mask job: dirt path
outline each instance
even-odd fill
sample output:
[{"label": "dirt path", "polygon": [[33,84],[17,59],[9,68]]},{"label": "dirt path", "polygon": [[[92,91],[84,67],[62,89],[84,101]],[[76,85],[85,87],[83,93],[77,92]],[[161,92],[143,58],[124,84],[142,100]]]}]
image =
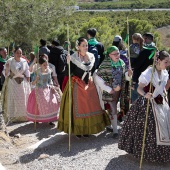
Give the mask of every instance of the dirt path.
[{"label": "dirt path", "polygon": [[[34,124],[29,122],[25,123],[13,124],[7,127],[7,128],[11,137],[11,141],[5,143],[5,145],[0,144],[0,161],[3,166],[8,170],[54,170],[52,169],[61,170],[114,170],[135,170],[139,169],[139,160],[138,160],[127,154],[123,151],[118,149],[117,144],[118,140],[111,139],[111,134],[104,131],[101,133],[96,135],[92,135],[88,138],[84,138],[78,139],[74,136],[71,136],[71,152],[68,151],[68,135],[57,131],[55,126],[51,126],[47,124],[37,124],[37,131],[34,130]],[[169,170],[170,164],[155,164],[144,162],[143,165],[143,170]],[[18,135],[20,138],[13,137]]]}]

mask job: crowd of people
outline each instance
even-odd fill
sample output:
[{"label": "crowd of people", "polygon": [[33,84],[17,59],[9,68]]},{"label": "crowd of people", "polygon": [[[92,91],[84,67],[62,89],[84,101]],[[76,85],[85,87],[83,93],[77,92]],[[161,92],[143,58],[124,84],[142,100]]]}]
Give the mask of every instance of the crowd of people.
[{"label": "crowd of people", "polygon": [[[121,36],[117,35],[113,37],[113,41],[109,47],[104,50],[104,45],[96,39],[97,30],[94,28],[87,29],[87,39],[84,37],[79,37],[76,41],[75,52],[70,48],[68,53],[69,42],[65,42],[64,47],[60,45],[60,41],[56,39],[51,42],[51,46],[47,46],[46,40],[42,39],[40,41],[39,55],[36,56],[34,52],[30,53],[29,61],[22,54],[22,49],[17,46],[13,52],[13,56],[8,56],[6,48],[0,48],[0,69],[1,79],[0,84],[2,108],[4,118],[6,122],[31,121],[36,123],[45,122],[54,125],[53,121],[58,121],[58,130],[68,133],[74,134],[78,139],[107,130],[111,132],[114,139],[119,139],[118,148],[124,150],[138,158],[140,158],[143,145],[144,130],[146,118],[148,121],[146,135],[146,142],[144,152],[144,159],[153,162],[165,162],[170,161],[170,120],[169,99],[167,94],[170,86],[170,80],[168,72],[168,67],[170,63],[170,54],[163,50],[159,51],[154,43],[154,37],[152,33],[146,33],[142,35],[139,33],[132,34],[132,44],[127,48]],[[117,126],[118,121],[121,121],[124,120],[122,128],[119,133]],[[147,107],[149,106],[148,117],[146,117]],[[117,109],[118,101],[120,104],[120,110]]]}]

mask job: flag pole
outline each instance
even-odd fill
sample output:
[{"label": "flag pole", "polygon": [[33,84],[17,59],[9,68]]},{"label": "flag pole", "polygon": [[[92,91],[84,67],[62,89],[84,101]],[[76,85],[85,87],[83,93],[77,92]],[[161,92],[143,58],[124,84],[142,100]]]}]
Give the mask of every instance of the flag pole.
[{"label": "flag pole", "polygon": [[[72,106],[71,108],[72,102],[71,87],[71,81],[70,66],[70,60],[68,64],[69,76],[69,150],[70,152],[71,144],[71,110]],[[68,48],[68,55],[70,55],[70,49],[69,34],[69,27],[67,23],[67,34]]]},{"label": "flag pole", "polygon": [[[128,51],[128,57],[129,65],[129,69],[131,69],[131,65],[130,56],[130,49],[129,36],[129,21],[127,16],[127,37]],[[132,79],[130,79],[129,84],[129,88],[130,86],[129,91],[130,89],[129,94],[129,109],[130,109],[132,101],[131,97],[132,99],[132,92],[131,88],[132,84]]]},{"label": "flag pole", "polygon": [[[149,108],[150,104],[150,100],[148,97],[147,101],[147,105],[146,116],[144,128],[144,133],[142,147],[141,155],[140,162],[140,170],[142,169],[143,158],[145,145],[146,136],[146,132],[148,121]],[[153,79],[153,75],[155,70],[156,54],[156,50],[155,49],[154,59],[152,67],[151,81],[150,82],[149,93],[151,93],[152,83]]]},{"label": "flag pole", "polygon": [[[38,109],[38,102],[37,89],[37,83],[36,81],[35,94],[36,101],[35,108],[35,115],[34,126],[35,132],[37,129],[37,127],[36,124],[37,126],[36,121],[36,116]],[[36,76],[38,76],[38,69],[39,55],[39,48],[37,45],[34,50],[35,55],[37,59],[36,64],[37,62],[36,67]]]}]

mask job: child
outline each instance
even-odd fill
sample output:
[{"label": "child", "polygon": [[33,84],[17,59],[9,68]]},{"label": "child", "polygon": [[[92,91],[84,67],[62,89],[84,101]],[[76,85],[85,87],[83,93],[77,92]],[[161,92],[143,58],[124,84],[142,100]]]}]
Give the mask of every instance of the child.
[{"label": "child", "polygon": [[126,69],[126,67],[124,61],[120,58],[120,54],[119,49],[115,46],[110,46],[106,51],[106,56],[104,60],[97,71],[93,74],[94,76],[94,81],[97,87],[99,94],[99,96],[101,103],[102,106],[104,101],[106,103],[109,105],[110,113],[111,111],[110,116],[111,124],[113,128],[113,138],[117,138],[118,137],[117,120],[117,104],[119,100],[119,99],[121,95],[121,99],[120,103],[121,105],[121,109],[125,109],[125,103],[123,95],[124,91],[123,86],[124,88],[123,83],[126,75],[127,78],[132,75],[132,70],[129,69],[127,73],[125,75]]},{"label": "child", "polygon": [[130,53],[131,67],[134,68],[135,63],[140,51],[141,51],[141,50],[143,46],[144,41],[141,34],[139,33],[134,33],[132,36],[132,40],[133,42],[130,46]]},{"label": "child", "polygon": [[38,122],[49,122],[54,121],[58,119],[58,115],[60,104],[61,95],[58,92],[59,89],[53,87],[53,85],[51,75],[51,71],[49,67],[48,68],[48,63],[47,59],[43,56],[39,58],[39,62],[40,66],[37,70],[35,74],[35,78],[32,83],[32,85],[36,85],[36,88],[33,90],[32,91],[28,99],[27,112],[27,116],[28,120]]}]

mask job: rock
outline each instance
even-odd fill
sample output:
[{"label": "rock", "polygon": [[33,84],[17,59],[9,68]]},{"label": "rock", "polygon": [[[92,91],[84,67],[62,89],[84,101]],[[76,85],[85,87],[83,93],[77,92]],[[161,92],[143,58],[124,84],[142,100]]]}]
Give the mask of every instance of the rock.
[{"label": "rock", "polygon": [[21,134],[19,133],[17,134],[15,134],[14,137],[19,138],[21,137]]},{"label": "rock", "polygon": [[38,159],[39,160],[47,158],[49,158],[49,155],[47,154],[41,154]]}]

